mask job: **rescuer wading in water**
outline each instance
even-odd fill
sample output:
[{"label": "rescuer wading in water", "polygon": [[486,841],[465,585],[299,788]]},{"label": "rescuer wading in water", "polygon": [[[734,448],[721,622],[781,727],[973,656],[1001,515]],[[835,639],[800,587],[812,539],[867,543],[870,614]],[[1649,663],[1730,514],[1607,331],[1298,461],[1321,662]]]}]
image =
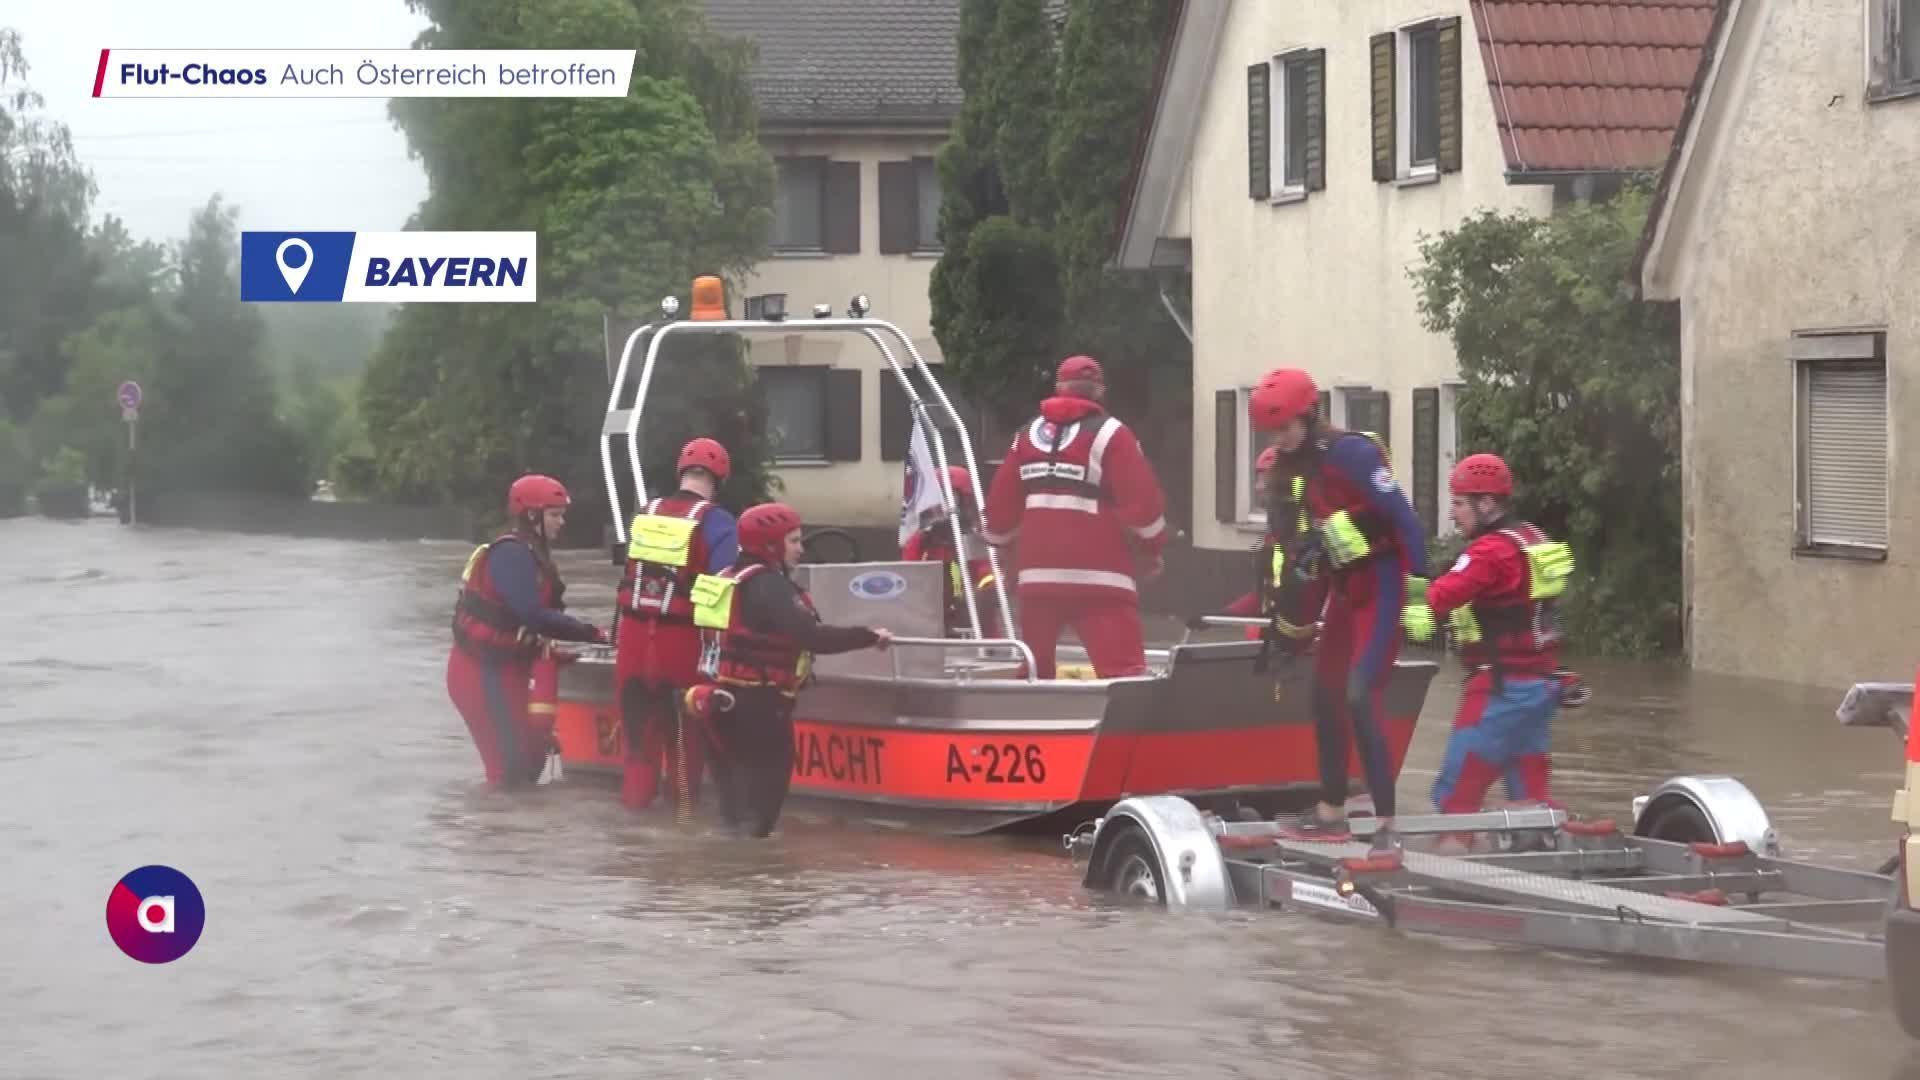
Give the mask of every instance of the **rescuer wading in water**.
[{"label": "rescuer wading in water", "polygon": [[[1585,691],[1577,675],[1560,667],[1559,653],[1564,638],[1557,608],[1575,564],[1569,547],[1512,513],[1513,478],[1505,460],[1484,452],[1461,459],[1449,478],[1453,520],[1470,541],[1450,570],[1430,582],[1413,578],[1404,622],[1410,640],[1428,641],[1442,621],[1468,672],[1441,769],[1431,791],[1436,808],[1443,813],[1478,812],[1493,781],[1505,776],[1512,801],[1553,806],[1550,790],[1550,727],[1559,706],[1579,704]],[[1447,837],[1450,846],[1460,846],[1462,837]]]},{"label": "rescuer wading in water", "polygon": [[1418,518],[1373,439],[1323,424],[1317,415],[1318,391],[1309,374],[1300,369],[1276,369],[1263,378],[1249,396],[1249,421],[1254,430],[1271,433],[1280,458],[1269,480],[1269,523],[1290,527],[1304,509],[1308,525],[1302,545],[1288,556],[1289,573],[1316,572],[1326,579],[1327,603],[1315,648],[1315,675],[1312,699],[1321,786],[1319,805],[1286,830],[1295,839],[1339,841],[1350,838],[1345,812],[1350,738],[1357,747],[1367,785],[1380,821],[1372,840],[1377,851],[1398,850],[1390,827],[1396,810],[1391,757],[1385,734],[1382,695],[1392,675],[1403,635],[1402,619],[1409,569],[1426,567],[1425,540]]},{"label": "rescuer wading in water", "polygon": [[[704,718],[709,738],[709,759],[724,821],[757,837],[767,837],[775,827],[790,786],[794,747],[793,711],[798,692],[809,680],[812,656],[889,646],[893,636],[885,629],[823,625],[809,597],[789,576],[803,554],[800,515],[786,504],[772,503],[751,507],[738,519],[740,558],[730,569],[696,578],[693,600],[695,622],[704,633],[699,671],[704,681],[685,695],[689,711]],[[731,709],[716,700],[716,689],[732,695]]]},{"label": "rescuer wading in water", "polygon": [[528,711],[532,667],[550,639],[605,643],[606,632],[564,613],[564,586],[551,557],[550,540],[563,526],[570,499],[563,485],[549,476],[529,474],[511,484],[507,502],[513,530],[476,549],[466,564],[452,622],[453,647],[449,654],[446,679],[449,695],[465,721],[482,760],[488,784],[500,788],[535,783],[543,769],[552,738],[551,715],[538,724]]},{"label": "rescuer wading in water", "polygon": [[625,568],[617,594],[615,675],[626,745],[621,800],[631,810],[646,808],[656,797],[662,765],[684,785],[679,792],[688,808],[697,803],[704,765],[704,735],[686,730],[680,706],[686,691],[696,683],[701,640],[693,621],[693,584],[700,573],[718,573],[737,561],[739,549],[734,515],[713,501],[718,486],[730,475],[730,455],[711,438],[695,438],[683,447],[676,462],[677,492],[648,502],[632,520]]}]

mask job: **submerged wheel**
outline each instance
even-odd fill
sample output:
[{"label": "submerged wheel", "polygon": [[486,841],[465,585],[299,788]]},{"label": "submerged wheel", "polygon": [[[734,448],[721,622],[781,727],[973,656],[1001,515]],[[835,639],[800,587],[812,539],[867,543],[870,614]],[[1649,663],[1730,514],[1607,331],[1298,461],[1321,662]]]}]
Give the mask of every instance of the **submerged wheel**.
[{"label": "submerged wheel", "polygon": [[1700,808],[1687,799],[1669,798],[1648,809],[1635,831],[1637,835],[1651,839],[1679,843],[1717,843],[1718,839],[1711,823]]},{"label": "submerged wheel", "polygon": [[1149,839],[1138,828],[1132,828],[1116,839],[1106,861],[1106,880],[1109,892],[1128,902],[1164,907],[1167,901],[1164,871]]}]

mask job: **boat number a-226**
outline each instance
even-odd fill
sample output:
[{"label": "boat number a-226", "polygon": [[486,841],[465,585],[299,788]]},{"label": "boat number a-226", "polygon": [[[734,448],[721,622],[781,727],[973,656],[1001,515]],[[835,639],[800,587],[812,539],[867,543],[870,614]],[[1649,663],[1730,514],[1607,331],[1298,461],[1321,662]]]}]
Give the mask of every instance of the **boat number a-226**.
[{"label": "boat number a-226", "polygon": [[948,745],[946,782],[1024,783],[1045,783],[1047,771],[1043,752],[1038,744],[997,744],[985,743],[972,746],[970,754],[963,753],[959,744]]}]

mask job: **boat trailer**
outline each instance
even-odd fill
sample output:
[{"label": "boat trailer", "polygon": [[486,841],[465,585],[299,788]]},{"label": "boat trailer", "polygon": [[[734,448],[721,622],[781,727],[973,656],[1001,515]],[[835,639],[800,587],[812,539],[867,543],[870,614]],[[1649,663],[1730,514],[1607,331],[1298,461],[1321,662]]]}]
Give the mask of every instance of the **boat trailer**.
[{"label": "boat trailer", "polygon": [[[1349,819],[1354,840],[1342,843],[1286,840],[1275,821],[1226,821],[1174,795],[1129,798],[1064,840],[1070,852],[1089,857],[1084,885],[1134,901],[1187,910],[1292,909],[1408,932],[1575,951],[1769,969],[1805,975],[1872,980],[1886,978],[1884,936],[1878,924],[1885,918],[1891,879],[1883,874],[1830,867],[1779,857],[1777,840],[1757,799],[1739,781],[1727,776],[1682,776],[1633,801],[1633,821],[1625,831],[1613,819],[1577,820],[1558,808],[1539,806],[1468,814],[1404,816],[1393,822],[1406,850],[1375,856],[1367,842],[1377,822],[1367,817]],[[1444,834],[1490,836],[1493,850],[1480,854],[1441,854],[1414,849]]]}]

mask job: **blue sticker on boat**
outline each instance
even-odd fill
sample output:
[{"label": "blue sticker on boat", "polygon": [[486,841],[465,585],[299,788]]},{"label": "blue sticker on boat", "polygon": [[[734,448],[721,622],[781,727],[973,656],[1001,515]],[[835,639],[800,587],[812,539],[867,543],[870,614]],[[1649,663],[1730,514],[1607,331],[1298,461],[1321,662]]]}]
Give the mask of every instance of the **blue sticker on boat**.
[{"label": "blue sticker on boat", "polygon": [[857,598],[876,600],[890,600],[907,591],[908,583],[902,575],[891,571],[875,570],[855,576],[849,582],[849,590]]}]

